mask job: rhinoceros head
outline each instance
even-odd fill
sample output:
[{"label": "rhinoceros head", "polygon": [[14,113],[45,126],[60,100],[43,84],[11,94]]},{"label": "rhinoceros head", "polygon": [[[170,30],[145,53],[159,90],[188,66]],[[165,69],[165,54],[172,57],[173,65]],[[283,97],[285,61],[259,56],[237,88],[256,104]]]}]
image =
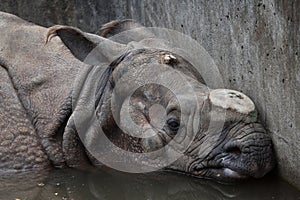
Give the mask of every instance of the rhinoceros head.
[{"label": "rhinoceros head", "polygon": [[[93,163],[101,157],[100,161],[112,166],[117,163],[121,166],[123,171],[139,172],[162,168],[182,172],[193,176],[213,178],[221,180],[238,179],[250,177],[261,177],[271,170],[274,164],[271,139],[257,119],[257,113],[253,102],[245,95],[237,91],[225,89],[210,89],[205,83],[205,78],[196,70],[188,56],[182,56],[178,50],[169,47],[168,41],[159,40],[142,28],[134,29],[128,34],[127,41],[119,41],[81,32],[75,28],[63,26],[55,26],[50,29],[48,37],[56,33],[76,57],[82,61],[92,65],[84,77],[79,79],[79,85],[74,88],[76,94],[72,117],[76,120],[89,124],[80,129],[76,127]],[[131,21],[115,22],[104,26],[103,36],[113,35],[121,32],[125,29],[135,28],[139,26]],[[99,128],[111,144],[104,147],[104,138],[98,134]],[[82,110],[92,110],[96,111],[82,114]]]}]

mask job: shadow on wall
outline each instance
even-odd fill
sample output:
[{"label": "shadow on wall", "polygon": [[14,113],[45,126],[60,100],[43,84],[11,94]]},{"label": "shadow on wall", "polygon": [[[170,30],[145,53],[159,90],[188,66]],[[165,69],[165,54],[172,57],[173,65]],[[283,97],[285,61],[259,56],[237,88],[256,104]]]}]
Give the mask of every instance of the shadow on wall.
[{"label": "shadow on wall", "polygon": [[103,0],[94,0],[90,1],[78,0],[55,0],[51,1],[43,0],[38,0],[34,1],[28,0],[18,0],[14,1],[10,0],[2,0],[0,6],[0,11],[8,12],[16,15],[28,21],[30,21],[36,24],[48,27],[57,24],[61,24],[75,26],[85,31],[92,32],[98,31],[102,24],[117,18],[126,18],[125,14],[117,11],[122,9],[125,5],[126,8],[126,1],[122,3],[116,0],[109,1]]},{"label": "shadow on wall", "polygon": [[15,14],[25,19],[44,26],[50,26],[54,24],[65,24],[75,26],[85,31],[92,32],[97,32],[102,24],[114,19],[133,18],[147,26],[157,26],[175,29],[191,36],[199,42],[210,54],[214,59],[221,72],[226,87],[241,91],[251,97],[256,104],[260,114],[260,118],[272,136],[278,158],[278,168],[281,175],[287,180],[300,188],[300,162],[298,162],[300,153],[300,67],[299,63],[300,43],[300,1],[296,0],[284,1],[268,0],[263,2],[259,1],[245,2],[238,3],[225,1],[208,2],[204,0],[195,1],[183,0],[165,0],[151,1],[127,0],[121,1],[92,0],[88,1],[72,0],[55,0],[51,2],[45,0],[29,1],[20,1],[1,0],[0,10]]}]

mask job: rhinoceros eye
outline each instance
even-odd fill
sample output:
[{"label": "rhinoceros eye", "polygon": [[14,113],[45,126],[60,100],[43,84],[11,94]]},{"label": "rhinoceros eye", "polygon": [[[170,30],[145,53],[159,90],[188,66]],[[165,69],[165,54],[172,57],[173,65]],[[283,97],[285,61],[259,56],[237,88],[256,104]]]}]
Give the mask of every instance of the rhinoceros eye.
[{"label": "rhinoceros eye", "polygon": [[167,120],[168,127],[173,131],[177,131],[179,129],[180,125],[179,121],[175,118],[171,118]]}]

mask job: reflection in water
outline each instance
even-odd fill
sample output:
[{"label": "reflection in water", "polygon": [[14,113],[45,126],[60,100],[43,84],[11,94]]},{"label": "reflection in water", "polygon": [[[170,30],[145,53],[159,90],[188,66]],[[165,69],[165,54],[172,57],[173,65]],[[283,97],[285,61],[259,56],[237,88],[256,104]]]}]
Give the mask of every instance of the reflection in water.
[{"label": "reflection in water", "polygon": [[4,174],[0,175],[0,199],[6,200],[25,199],[54,199],[95,200],[101,199],[118,200],[122,199],[126,200],[139,199],[157,200],[164,199],[186,199],[191,200],[195,199],[208,200],[225,200],[229,199],[244,200],[261,199],[295,200],[300,199],[300,192],[279,179],[271,175],[263,179],[243,182],[231,185],[224,185],[212,181],[193,178],[182,175],[160,172],[145,174],[128,174],[117,172],[110,170],[95,170],[83,171],[71,169],[64,169],[62,170],[57,170],[41,172],[32,172],[12,174]]}]

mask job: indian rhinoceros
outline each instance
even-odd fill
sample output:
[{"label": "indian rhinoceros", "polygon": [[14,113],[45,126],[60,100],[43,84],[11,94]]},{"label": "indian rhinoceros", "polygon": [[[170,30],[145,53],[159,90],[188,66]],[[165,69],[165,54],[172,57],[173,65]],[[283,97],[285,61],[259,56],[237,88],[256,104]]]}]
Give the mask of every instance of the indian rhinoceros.
[{"label": "indian rhinoceros", "polygon": [[[48,29],[25,21],[10,14],[0,13],[0,26],[1,30],[0,49],[0,170],[18,170],[41,169],[53,167],[81,167],[87,165],[100,165],[99,157],[108,155],[103,161],[116,159],[110,156],[113,151],[110,145],[103,147],[102,137],[97,133],[97,129],[101,129],[109,141],[120,149],[133,154],[136,159],[141,159],[137,156],[157,151],[170,144],[170,148],[142,159],[143,165],[158,166],[166,170],[176,171],[198,177],[212,178],[222,180],[241,179],[251,177],[260,178],[274,167],[274,158],[271,139],[257,119],[255,107],[252,101],[241,92],[225,89],[211,89],[206,85],[203,77],[186,57],[168,47],[168,41],[156,40],[152,33],[147,31],[131,20],[114,21],[103,26],[101,36],[84,32],[74,27],[57,25]],[[107,38],[127,30],[133,30],[124,41]],[[129,171],[140,163],[127,159],[115,161],[121,165],[125,163]],[[158,162],[168,160],[172,161],[165,166]],[[177,151],[181,153],[173,158]],[[128,96],[132,88],[134,92]],[[165,84],[158,84],[161,80]],[[135,126],[140,127],[137,132]],[[144,40],[135,40],[140,37]]]}]

